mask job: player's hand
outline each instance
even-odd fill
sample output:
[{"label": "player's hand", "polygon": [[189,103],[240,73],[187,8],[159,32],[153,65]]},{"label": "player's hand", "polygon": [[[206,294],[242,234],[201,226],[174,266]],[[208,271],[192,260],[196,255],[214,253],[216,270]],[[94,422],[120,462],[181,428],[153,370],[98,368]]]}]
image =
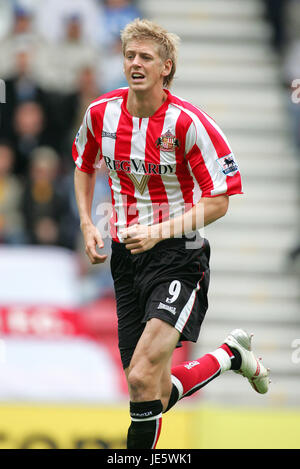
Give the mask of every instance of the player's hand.
[{"label": "player's hand", "polygon": [[150,249],[156,245],[161,239],[159,238],[157,229],[155,229],[155,226],[147,226],[135,224],[125,229],[120,231],[122,238],[127,249],[131,251],[131,254],[136,254],[144,252]]},{"label": "player's hand", "polygon": [[108,256],[106,255],[101,255],[97,252],[96,247],[100,248],[100,249],[104,247],[104,243],[100,234],[97,228],[92,224],[86,224],[81,226],[82,231],[85,243],[85,251],[92,265],[93,264],[99,264],[105,262]]}]

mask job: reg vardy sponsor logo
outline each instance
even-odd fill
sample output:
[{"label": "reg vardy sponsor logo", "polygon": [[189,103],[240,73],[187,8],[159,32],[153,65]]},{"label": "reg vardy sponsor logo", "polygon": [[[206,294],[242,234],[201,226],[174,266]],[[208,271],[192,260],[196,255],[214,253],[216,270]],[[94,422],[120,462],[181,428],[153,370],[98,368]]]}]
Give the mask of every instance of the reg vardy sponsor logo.
[{"label": "reg vardy sponsor logo", "polygon": [[166,165],[162,164],[149,163],[137,159],[123,160],[115,160],[107,156],[103,156],[106,165],[109,170],[118,171],[123,171],[126,173],[133,173],[143,175],[158,175],[171,174],[175,173],[175,165],[167,164]]}]

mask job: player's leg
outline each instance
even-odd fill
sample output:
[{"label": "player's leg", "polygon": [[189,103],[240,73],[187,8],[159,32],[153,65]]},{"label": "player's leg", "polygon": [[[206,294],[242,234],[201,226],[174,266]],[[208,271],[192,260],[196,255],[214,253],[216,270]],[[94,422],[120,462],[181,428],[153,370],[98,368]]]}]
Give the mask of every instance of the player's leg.
[{"label": "player's leg", "polygon": [[[160,399],[162,403],[163,408],[163,412],[165,411],[168,406],[173,386],[171,371],[172,359],[172,355],[167,362],[163,371],[162,372],[161,378],[159,383],[160,391]],[[128,383],[128,381],[129,367],[124,370]],[[128,386],[129,388],[129,383]]]},{"label": "player's leg", "polygon": [[220,347],[214,351],[192,361],[183,363],[171,369],[173,386],[166,412],[175,405],[178,400],[193,394],[225,371],[232,370],[242,375],[248,379],[252,387],[259,393],[263,394],[267,392],[270,381],[269,378],[269,369],[265,368],[260,359],[257,359],[251,349],[251,342],[252,336],[240,329],[234,329],[228,336]]},{"label": "player's leg", "polygon": [[171,399],[172,391],[173,387],[171,371],[172,367],[172,359],[173,357],[171,356],[164,369],[162,375],[160,383],[161,395],[161,400],[163,407],[163,412],[165,412],[168,406]]},{"label": "player's leg", "polygon": [[[155,448],[160,432],[163,407],[162,397],[163,397],[165,406],[168,399],[168,395],[171,391],[172,386],[170,378],[170,360],[179,338],[179,333],[169,324],[155,317],[147,322],[143,333],[136,347],[129,367],[126,371],[130,396],[130,406],[131,424],[128,431],[127,445],[128,449]],[[164,380],[165,385],[169,388],[162,393],[161,385],[162,377],[167,366],[169,370],[169,384]]]},{"label": "player's leg", "polygon": [[162,413],[170,409],[180,398],[190,395],[230,368],[235,357],[226,344],[222,346],[214,352],[204,355],[201,359],[185,363],[173,368],[171,378],[171,365],[172,355],[179,338],[179,332],[171,325],[157,318],[152,318],[147,324],[134,352],[130,365],[126,370],[130,396],[130,411],[132,422],[128,431],[127,447],[131,449],[146,448],[155,448],[160,434]]},{"label": "player's leg", "polygon": [[168,404],[165,410],[165,413],[172,408],[178,401],[184,397],[190,396],[226,371],[230,370],[234,366],[238,367],[240,360],[239,354],[234,355],[234,353],[227,347],[223,345],[221,347],[194,360],[184,362],[171,368],[171,374],[172,388]]}]

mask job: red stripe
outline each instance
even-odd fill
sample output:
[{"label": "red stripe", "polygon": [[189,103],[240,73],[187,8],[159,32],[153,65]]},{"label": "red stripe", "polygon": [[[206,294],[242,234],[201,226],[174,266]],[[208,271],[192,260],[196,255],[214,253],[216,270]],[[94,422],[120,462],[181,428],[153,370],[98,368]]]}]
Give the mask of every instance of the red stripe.
[{"label": "red stripe", "polygon": [[257,368],[255,373],[254,376],[258,376],[260,372],[260,365],[258,361],[257,362]]},{"label": "red stripe", "polygon": [[194,181],[186,164],[185,157],[186,135],[186,131],[192,123],[192,119],[184,112],[181,112],[178,118],[176,123],[175,134],[179,141],[180,146],[176,148],[176,173],[181,190],[185,205],[185,209],[187,210],[191,208],[193,204],[193,195]]},{"label": "red stripe", "polygon": [[75,162],[79,156],[82,158],[82,165],[78,168],[85,172],[90,173],[94,173],[94,164],[99,150],[99,146],[89,129],[87,129],[87,141],[83,153],[79,155],[76,145],[74,140],[72,151],[72,155]]},{"label": "red stripe", "polygon": [[234,358],[234,354],[233,353],[227,345],[228,344],[222,344],[219,348],[223,349],[229,356],[230,358]]},{"label": "red stripe", "polygon": [[100,150],[102,156],[102,140],[103,120],[107,105],[107,102],[95,106],[90,109],[92,126],[95,137],[99,145]]},{"label": "red stripe", "polygon": [[162,425],[162,418],[160,418],[157,423],[158,423],[158,430],[156,435],[156,439],[155,440],[152,448],[150,449],[155,449],[160,436]]},{"label": "red stripe", "polygon": [[[133,120],[127,113],[121,112],[120,118],[117,129],[117,137],[115,147],[115,153],[114,157],[115,161],[126,161],[130,162],[132,133],[133,129]],[[133,224],[138,222],[138,215],[136,205],[136,198],[134,197],[135,187],[133,183],[124,171],[118,171],[118,176],[120,181],[122,200],[123,198],[123,206],[126,217],[126,226]],[[121,142],[118,136],[120,135],[121,137]]]},{"label": "red stripe", "polygon": [[227,193],[228,195],[233,194],[242,194],[242,185],[240,171],[233,176],[232,177],[228,176],[227,176],[226,180],[227,184]]},{"label": "red stripe", "polygon": [[189,162],[193,173],[199,185],[202,192],[201,197],[207,197],[211,195],[211,191],[215,188],[214,187],[213,181],[207,168],[201,151],[197,145],[195,144],[190,151],[187,153],[186,158]]},{"label": "red stripe", "polygon": [[[153,210],[153,224],[159,223],[169,218],[169,205],[167,195],[161,175],[156,175],[149,178],[148,188]],[[160,148],[156,146],[156,141],[162,134],[165,116],[165,112],[164,114],[149,119],[146,137],[145,158],[146,167],[149,162],[157,164],[160,164]]]}]

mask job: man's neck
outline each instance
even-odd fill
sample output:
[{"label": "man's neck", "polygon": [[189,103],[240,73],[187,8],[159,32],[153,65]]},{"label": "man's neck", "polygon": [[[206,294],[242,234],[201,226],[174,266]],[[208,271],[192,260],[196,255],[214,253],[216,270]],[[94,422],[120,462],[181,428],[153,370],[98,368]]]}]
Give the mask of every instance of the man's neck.
[{"label": "man's neck", "polygon": [[150,117],[155,114],[155,113],[167,99],[167,95],[163,89],[159,89],[156,93],[151,90],[151,93],[140,92],[136,92],[130,89],[129,90],[127,104],[127,109],[129,113],[133,116],[141,118],[145,118]]}]

